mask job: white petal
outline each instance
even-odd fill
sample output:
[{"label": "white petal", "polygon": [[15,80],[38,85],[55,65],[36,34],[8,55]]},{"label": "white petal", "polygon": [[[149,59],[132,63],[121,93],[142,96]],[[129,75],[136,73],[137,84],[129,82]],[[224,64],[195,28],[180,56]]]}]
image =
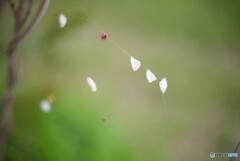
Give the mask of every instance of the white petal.
[{"label": "white petal", "polygon": [[160,89],[164,95],[165,91],[166,93],[167,88],[168,84],[167,86],[167,82],[166,78],[163,78],[159,83]]},{"label": "white petal", "polygon": [[140,67],[141,66],[141,62],[135,58],[131,56],[130,60],[132,69],[133,71],[137,71]]},{"label": "white petal", "polygon": [[152,71],[148,69],[146,72],[146,77],[149,83],[153,83],[152,82],[157,80],[156,76],[152,73]]},{"label": "white petal", "polygon": [[95,82],[91,77],[87,77],[86,81],[87,81],[88,84],[92,91],[92,92],[96,92],[97,91],[97,87]]},{"label": "white petal", "polygon": [[67,18],[64,14],[60,14],[59,17],[58,22],[59,20],[59,26],[60,28],[64,28],[66,26],[67,22]]},{"label": "white petal", "polygon": [[46,112],[46,113],[50,112],[51,108],[51,106],[50,102],[46,100],[42,100],[40,103],[40,108],[42,112]]}]

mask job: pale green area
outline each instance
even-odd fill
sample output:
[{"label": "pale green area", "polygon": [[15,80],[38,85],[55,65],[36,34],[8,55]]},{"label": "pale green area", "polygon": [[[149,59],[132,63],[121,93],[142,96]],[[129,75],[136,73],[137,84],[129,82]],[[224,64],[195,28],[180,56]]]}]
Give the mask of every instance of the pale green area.
[{"label": "pale green area", "polygon": [[[236,143],[240,138],[239,124],[240,120],[240,83],[239,62],[240,22],[239,1],[208,0],[124,0],[118,1],[76,0],[66,1],[52,0],[49,9],[39,25],[34,30],[22,43],[19,49],[19,64],[20,78],[16,94],[14,109],[14,131],[8,146],[6,161],[175,161],[202,161],[209,160],[209,152],[228,152],[234,149]],[[164,98],[166,102],[165,107],[157,82],[148,85],[145,76],[145,68],[149,68],[160,78],[167,77],[169,87]],[[11,24],[8,11],[0,19],[2,37],[0,39],[1,47],[6,44]],[[118,47],[125,49],[132,55],[142,61],[143,67],[137,73],[131,70],[128,57],[122,53]],[[40,111],[39,106],[40,101],[51,95],[56,97],[51,112],[47,114]],[[0,88],[2,93],[4,88],[6,64],[5,57],[0,56]],[[63,12],[68,16],[68,23],[65,29],[58,28],[57,14]],[[90,76],[96,81],[98,88],[97,93],[92,93],[86,83],[86,76]],[[99,34],[103,31],[108,32],[111,40],[105,42],[99,41]],[[101,118],[107,118],[104,123]]]}]

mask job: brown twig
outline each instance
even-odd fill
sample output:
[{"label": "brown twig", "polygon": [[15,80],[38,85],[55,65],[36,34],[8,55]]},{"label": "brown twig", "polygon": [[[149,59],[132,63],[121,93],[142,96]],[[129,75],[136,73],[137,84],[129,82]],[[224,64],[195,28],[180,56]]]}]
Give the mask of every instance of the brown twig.
[{"label": "brown twig", "polygon": [[25,24],[31,13],[32,5],[32,0],[28,0],[26,3],[27,8],[25,13],[19,25],[21,26],[19,27],[23,27],[24,23]]},{"label": "brown twig", "polygon": [[[19,43],[33,28],[44,14],[48,6],[49,0],[41,0],[41,3],[35,15],[27,26],[25,30],[23,30],[23,26],[20,22],[24,20],[26,22],[28,18],[30,13],[30,9],[25,10],[23,6],[20,6],[25,4],[30,1],[22,0],[21,1],[17,10],[15,3],[11,0],[9,0],[10,7],[12,8],[13,13],[15,16],[15,28],[14,33],[12,39],[9,44],[7,52],[8,63],[7,74],[7,80],[6,87],[3,98],[2,103],[2,117],[0,129],[0,161],[2,161],[4,157],[5,145],[9,135],[10,135],[11,129],[12,107],[14,90],[17,83],[17,57],[16,50]],[[23,12],[27,12],[26,13],[23,17]]]},{"label": "brown twig", "polygon": [[33,18],[29,25],[27,27],[24,31],[19,33],[15,35],[14,41],[18,42],[19,41],[25,37],[37,24],[41,18],[44,14],[48,6],[49,2],[49,0],[42,0],[42,3],[41,3],[39,8],[36,14]]},{"label": "brown twig", "polygon": [[20,25],[22,21],[23,17],[23,15],[26,9],[25,9],[28,4],[28,0],[21,0],[19,3],[19,4],[16,10],[17,18],[19,19],[16,19],[16,21],[17,25],[15,26],[18,26],[19,29],[21,29],[21,26]]}]

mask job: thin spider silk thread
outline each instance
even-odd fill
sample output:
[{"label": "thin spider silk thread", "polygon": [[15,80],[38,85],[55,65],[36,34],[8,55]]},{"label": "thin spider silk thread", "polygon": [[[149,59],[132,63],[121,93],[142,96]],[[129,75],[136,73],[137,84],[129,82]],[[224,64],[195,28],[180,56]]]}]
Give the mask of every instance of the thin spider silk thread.
[{"label": "thin spider silk thread", "polygon": [[[110,41],[109,39],[110,43],[117,47],[117,48],[123,52],[123,54],[124,54],[129,57],[132,57],[130,53],[126,50],[119,46],[114,40],[110,39]],[[166,111],[167,105],[166,99],[163,92],[162,94],[162,101],[163,107]],[[142,67],[145,67],[143,66],[145,65],[141,64]],[[154,75],[156,76],[155,73]],[[158,78],[157,79],[158,81]]]},{"label": "thin spider silk thread", "polygon": [[109,42],[120,50],[122,51],[122,54],[123,52],[126,56],[131,57],[130,53],[126,50],[119,46],[114,40],[110,39],[109,38]]},{"label": "thin spider silk thread", "polygon": [[[131,55],[128,51],[121,47],[112,39],[108,39],[109,42],[116,47],[125,55],[130,58],[133,57],[135,57]],[[164,93],[162,93],[162,101],[163,107],[166,111],[167,104],[166,99],[164,95]],[[145,68],[147,68],[142,64],[141,62],[141,66]],[[155,73],[154,75],[156,76]],[[148,67],[147,69],[149,69]],[[158,81],[158,78],[157,79]]]},{"label": "thin spider silk thread", "polygon": [[163,93],[162,94],[162,101],[164,109],[166,110],[166,99]]}]

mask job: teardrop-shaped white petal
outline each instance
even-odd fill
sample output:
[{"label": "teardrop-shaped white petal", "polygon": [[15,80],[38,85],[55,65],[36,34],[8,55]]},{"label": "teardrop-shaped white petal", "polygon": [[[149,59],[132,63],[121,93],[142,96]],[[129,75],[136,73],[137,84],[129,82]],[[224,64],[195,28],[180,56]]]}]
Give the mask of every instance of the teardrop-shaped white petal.
[{"label": "teardrop-shaped white petal", "polygon": [[40,107],[41,111],[46,113],[50,112],[51,108],[51,103],[47,100],[42,100],[40,103]]},{"label": "teardrop-shaped white petal", "polygon": [[96,92],[97,91],[97,87],[95,82],[91,77],[87,77],[86,81],[87,81],[88,84],[92,91],[92,92]]},{"label": "teardrop-shaped white petal", "polygon": [[166,78],[163,78],[159,83],[160,90],[161,90],[163,94],[166,92],[167,88],[168,87]]},{"label": "teardrop-shaped white petal", "polygon": [[132,69],[133,71],[137,71],[141,66],[141,62],[135,58],[131,56],[130,60]]},{"label": "teardrop-shaped white petal", "polygon": [[58,19],[59,23],[59,27],[62,28],[64,28],[66,26],[67,22],[67,18],[64,14],[60,14]]},{"label": "teardrop-shaped white petal", "polygon": [[154,75],[152,71],[148,69],[146,72],[146,77],[149,83],[151,83],[157,80],[156,76]]}]

